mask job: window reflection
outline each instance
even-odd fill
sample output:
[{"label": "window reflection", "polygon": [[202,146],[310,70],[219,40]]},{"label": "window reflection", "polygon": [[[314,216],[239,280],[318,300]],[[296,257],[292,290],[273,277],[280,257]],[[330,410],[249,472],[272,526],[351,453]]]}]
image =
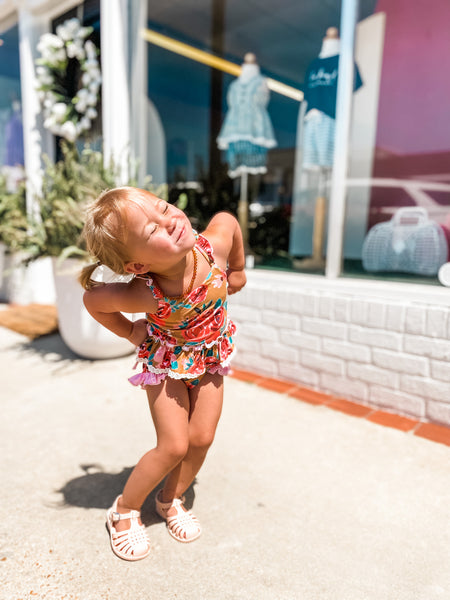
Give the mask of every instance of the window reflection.
[{"label": "window reflection", "polygon": [[16,190],[19,183],[24,177],[24,155],[21,97],[18,27],[14,27],[0,34],[0,160],[1,174],[5,178],[7,189],[12,192]]},{"label": "window reflection", "polygon": [[[434,0],[430,4],[410,3],[400,0],[379,0],[372,16],[358,24],[356,56],[361,55],[367,72],[371,60],[379,64],[378,71],[370,74],[370,95],[360,107],[355,99],[351,145],[352,156],[348,196],[344,257],[347,272],[387,278],[430,278],[434,282],[440,265],[448,259],[450,191],[449,159],[450,155],[450,139],[448,135],[450,120],[450,110],[445,98],[449,95],[450,79],[441,75],[448,70],[450,43],[446,24],[450,18],[450,5],[444,0]],[[363,116],[369,109],[372,116],[370,131],[363,127],[369,120]],[[372,40],[371,57],[365,48],[368,37]]]},{"label": "window reflection", "polygon": [[[146,169],[159,181],[168,181],[172,202],[184,194],[187,199],[187,211],[199,227],[219,208],[239,213],[248,239],[248,249],[255,266],[324,273],[327,244],[328,219],[334,158],[334,131],[336,124],[336,86],[339,76],[339,33],[341,0],[328,2],[326,7],[312,0],[286,5],[233,0],[211,3],[204,0],[195,6],[169,1],[160,6],[148,2],[148,29],[241,66],[247,53],[256,55],[261,75],[300,90],[304,98],[287,97],[270,88],[265,105],[276,145],[261,145],[256,164],[248,165],[245,181],[233,161],[249,155],[249,148],[221,147],[216,143],[229,113],[229,91],[237,77],[150,43],[147,47],[148,70],[147,119],[150,158]],[[424,207],[428,220],[439,225],[439,232],[449,237],[450,178],[448,168],[449,79],[442,76],[450,48],[445,26],[450,16],[447,0],[434,0],[426,5],[405,0],[360,0],[356,37],[347,198],[343,252],[344,273],[367,277],[402,277],[402,271],[373,270],[363,258],[363,246],[368,233],[376,224],[387,222],[401,207]],[[405,275],[435,281],[435,275],[409,272]],[[412,212],[396,220],[411,227]],[[318,97],[328,87],[331,92],[325,102]]]}]

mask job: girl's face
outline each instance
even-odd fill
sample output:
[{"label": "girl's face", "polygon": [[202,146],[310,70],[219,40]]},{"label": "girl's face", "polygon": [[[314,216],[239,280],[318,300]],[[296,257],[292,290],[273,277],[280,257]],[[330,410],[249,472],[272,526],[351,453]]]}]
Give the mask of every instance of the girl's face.
[{"label": "girl's face", "polygon": [[179,263],[193,247],[195,243],[195,237],[190,223],[184,212],[163,200],[149,194],[148,199],[142,204],[131,202],[126,206],[127,230],[127,238],[126,242],[131,259],[126,265],[127,272],[141,274],[151,271],[158,273],[163,273]]}]

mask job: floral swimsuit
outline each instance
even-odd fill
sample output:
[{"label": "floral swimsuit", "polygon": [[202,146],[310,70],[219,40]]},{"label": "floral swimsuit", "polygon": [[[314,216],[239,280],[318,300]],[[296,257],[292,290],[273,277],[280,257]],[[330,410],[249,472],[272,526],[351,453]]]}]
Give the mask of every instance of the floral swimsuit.
[{"label": "floral swimsuit", "polygon": [[137,361],[135,367],[142,362],[142,371],[128,379],[132,384],[138,386],[157,385],[167,377],[183,380],[189,388],[196,386],[207,372],[226,375],[234,352],[233,335],[236,329],[234,324],[227,316],[227,279],[225,271],[215,264],[212,248],[207,239],[198,234],[195,249],[204,256],[210,265],[210,271],[204,282],[186,296],[180,297],[165,296],[149,275],[146,276],[147,284],[158,303],[157,312],[145,314],[148,322],[147,328],[149,336],[137,351]]}]

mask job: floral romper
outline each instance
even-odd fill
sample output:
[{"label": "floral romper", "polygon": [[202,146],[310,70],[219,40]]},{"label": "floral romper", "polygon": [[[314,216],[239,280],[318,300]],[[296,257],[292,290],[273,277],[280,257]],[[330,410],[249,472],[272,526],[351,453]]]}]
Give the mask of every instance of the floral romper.
[{"label": "floral romper", "polygon": [[198,234],[195,249],[204,256],[210,265],[210,271],[204,282],[186,296],[180,297],[166,297],[149,275],[145,276],[147,284],[158,304],[157,312],[145,314],[148,322],[147,328],[149,336],[137,350],[136,368],[141,362],[143,371],[128,379],[132,384],[138,386],[157,385],[167,377],[183,380],[190,389],[198,384],[206,372],[224,375],[228,374],[230,361],[234,352],[234,345],[232,337],[236,329],[234,324],[227,316],[227,281],[226,272],[215,263],[212,248],[207,239]]}]

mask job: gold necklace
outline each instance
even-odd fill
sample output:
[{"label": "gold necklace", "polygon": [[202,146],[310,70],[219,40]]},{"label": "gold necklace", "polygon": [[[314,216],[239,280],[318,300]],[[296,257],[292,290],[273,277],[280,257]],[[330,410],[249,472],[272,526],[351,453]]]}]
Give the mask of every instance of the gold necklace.
[{"label": "gold necklace", "polygon": [[193,288],[197,274],[198,262],[197,254],[194,247],[192,250],[193,258],[193,272],[191,280],[187,290],[178,296],[169,296],[164,294],[161,290],[160,286],[158,282],[159,277],[154,274],[152,275],[153,281],[155,281],[161,293],[166,297],[174,299],[181,299],[185,296],[190,294]]},{"label": "gold necklace", "polygon": [[198,263],[197,254],[194,247],[193,249],[192,247],[193,259],[193,272],[191,280],[189,285],[186,291],[183,295],[189,295],[192,291],[197,274]]}]

